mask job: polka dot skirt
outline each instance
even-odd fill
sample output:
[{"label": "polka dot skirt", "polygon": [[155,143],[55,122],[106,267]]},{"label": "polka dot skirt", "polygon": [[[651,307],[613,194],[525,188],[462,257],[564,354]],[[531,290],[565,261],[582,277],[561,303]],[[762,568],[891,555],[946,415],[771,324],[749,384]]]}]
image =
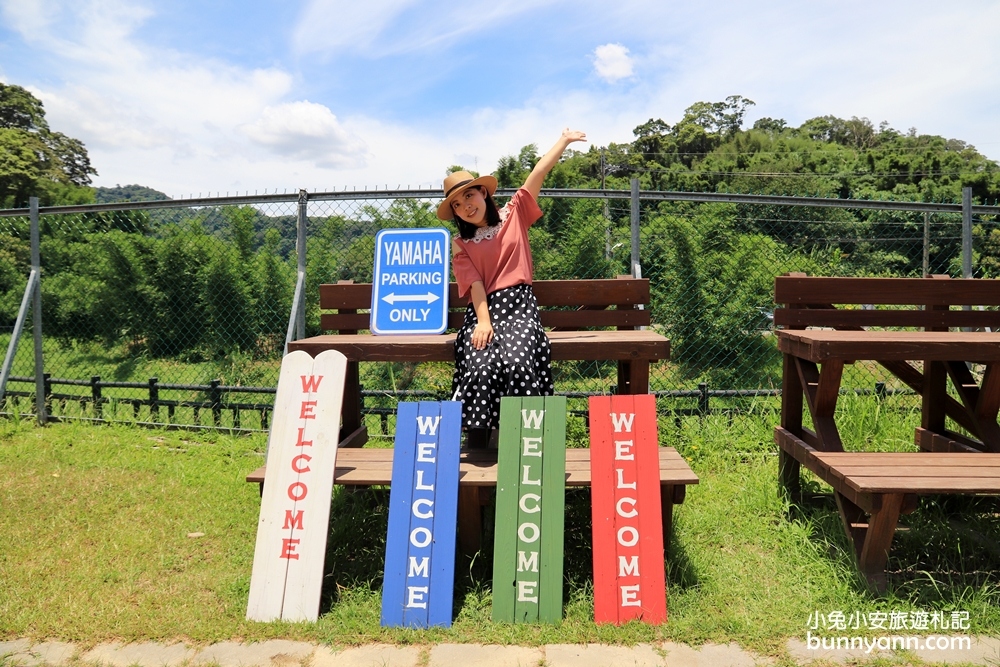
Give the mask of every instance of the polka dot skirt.
[{"label": "polka dot skirt", "polygon": [[530,285],[522,284],[495,291],[486,297],[494,332],[493,342],[482,350],[476,350],[471,343],[471,337],[478,320],[472,305],[468,307],[463,325],[458,332],[456,340],[456,364],[452,386],[453,397],[463,402],[463,428],[494,428],[498,427],[500,399],[504,396],[529,396],[552,395],[554,389],[551,368],[551,347],[538,316],[538,306]]}]

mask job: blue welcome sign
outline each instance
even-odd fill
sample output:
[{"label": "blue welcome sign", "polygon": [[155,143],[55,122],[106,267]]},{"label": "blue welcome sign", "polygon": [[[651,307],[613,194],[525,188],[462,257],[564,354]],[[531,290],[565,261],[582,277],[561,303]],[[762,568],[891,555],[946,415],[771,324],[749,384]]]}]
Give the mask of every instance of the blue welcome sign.
[{"label": "blue welcome sign", "polygon": [[438,334],[447,329],[450,249],[450,233],[444,228],[425,229],[384,229],[376,234],[376,244],[370,330],[375,334]]},{"label": "blue welcome sign", "polygon": [[413,627],[450,626],[452,617],[459,467],[459,447],[462,403],[455,401],[437,402],[402,402],[398,404],[393,460],[381,614],[381,626]]}]

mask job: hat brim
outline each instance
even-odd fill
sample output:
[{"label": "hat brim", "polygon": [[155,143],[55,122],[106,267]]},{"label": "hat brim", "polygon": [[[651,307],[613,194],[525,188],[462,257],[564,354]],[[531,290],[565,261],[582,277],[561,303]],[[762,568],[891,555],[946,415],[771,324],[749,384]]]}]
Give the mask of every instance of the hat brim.
[{"label": "hat brim", "polygon": [[494,194],[498,186],[497,179],[489,174],[457,185],[452,189],[440,203],[437,208],[437,217],[441,220],[448,221],[454,219],[454,214],[451,208],[451,202],[467,189],[478,186],[485,187],[490,197]]}]

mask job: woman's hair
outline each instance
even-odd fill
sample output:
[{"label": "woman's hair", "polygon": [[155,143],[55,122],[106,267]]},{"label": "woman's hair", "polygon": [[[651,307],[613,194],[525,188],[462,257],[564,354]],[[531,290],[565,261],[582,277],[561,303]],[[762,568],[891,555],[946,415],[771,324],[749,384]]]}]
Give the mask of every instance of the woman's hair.
[{"label": "woman's hair", "polygon": [[[482,191],[486,204],[486,218],[487,226],[491,227],[500,224],[501,220],[499,211],[493,198],[485,188],[481,186],[476,186]],[[474,238],[477,228],[476,226],[463,220],[459,215],[454,214],[453,219],[459,230],[460,237],[464,239],[470,239]]]}]

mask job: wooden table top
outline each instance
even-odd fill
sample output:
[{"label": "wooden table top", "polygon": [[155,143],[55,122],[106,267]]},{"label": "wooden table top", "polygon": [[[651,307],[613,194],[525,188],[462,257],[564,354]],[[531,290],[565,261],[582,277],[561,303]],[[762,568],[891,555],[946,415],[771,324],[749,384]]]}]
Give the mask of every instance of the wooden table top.
[{"label": "wooden table top", "polygon": [[[337,454],[335,483],[350,485],[389,485],[391,478],[393,448],[340,448]],[[497,450],[464,450],[460,456],[460,483],[475,486],[495,486],[497,479]],[[660,483],[683,484],[697,484],[699,480],[687,463],[673,447],[659,447]],[[590,462],[590,449],[568,448],[566,452],[566,486],[587,486],[591,485]],[[249,482],[262,482],[267,468],[261,467],[249,474],[245,479]]]},{"label": "wooden table top", "polygon": [[[350,361],[454,361],[454,333],[435,335],[345,335],[327,334],[289,342],[289,351],[303,350],[314,356],[325,350],[334,349],[344,353]],[[549,331],[547,335],[552,345],[552,359],[557,360],[627,360],[636,359],[657,360],[670,358],[670,341],[652,330],[603,330],[599,331]]]},{"label": "wooden table top", "polygon": [[812,452],[814,459],[834,477],[843,481],[847,486],[861,493],[1000,493],[1000,454],[981,453],[975,454],[923,452],[889,453],[834,452]]},{"label": "wooden table top", "polygon": [[1000,333],[970,332],[876,331],[866,330],[854,331],[818,329],[801,330],[778,330],[778,346],[780,351],[817,363],[829,360],[854,360],[861,359],[884,360],[914,360],[965,361],[979,363],[988,363],[1000,360]]}]

